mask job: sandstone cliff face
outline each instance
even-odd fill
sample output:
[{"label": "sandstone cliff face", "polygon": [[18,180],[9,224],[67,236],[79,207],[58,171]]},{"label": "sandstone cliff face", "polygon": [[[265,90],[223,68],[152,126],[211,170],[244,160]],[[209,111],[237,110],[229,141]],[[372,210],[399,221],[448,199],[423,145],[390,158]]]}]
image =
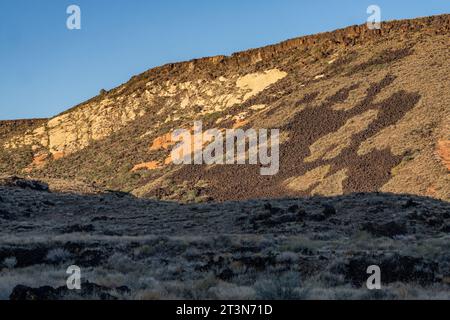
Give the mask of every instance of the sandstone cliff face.
[{"label": "sandstone cliff face", "polygon": [[[444,125],[450,122],[449,93],[450,15],[384,23],[381,31],[370,31],[364,25],[291,40],[275,45],[234,54],[230,57],[220,56],[167,65],[147,71],[119,87],[92,99],[53,118],[28,123],[0,122],[0,169],[6,173],[24,173],[43,177],[94,181],[101,186],[131,191],[137,195],[181,200],[207,198],[221,200],[317,194],[330,195],[363,191],[379,191],[425,195],[450,200],[450,186],[448,148],[448,128]],[[269,179],[261,179],[256,167],[223,166],[174,166],[170,160],[171,131],[180,128],[191,128],[194,120],[203,120],[205,128],[279,128],[282,136],[280,174]],[[168,188],[168,184],[182,186],[178,188]]]},{"label": "sandstone cliff face", "polygon": [[[178,120],[187,113],[192,112],[197,105],[196,115],[207,115],[225,110],[237,104],[242,103],[261,92],[269,86],[286,76],[286,72],[273,69],[258,73],[247,74],[241,77],[234,76],[230,80],[224,77],[211,81],[207,81],[200,79],[194,82],[188,81],[180,83],[169,81],[161,83],[150,81],[145,84],[145,90],[141,96],[135,93],[120,95],[110,98],[106,96],[94,102],[89,102],[81,107],[53,118],[31,131],[24,134],[14,136],[2,143],[4,148],[11,149],[31,145],[33,150],[48,151],[55,159],[81,150],[88,146],[94,141],[100,140],[118,131],[137,118],[143,116],[150,111],[157,111],[157,115],[168,114],[166,119],[161,119],[163,123]],[[156,123],[156,128],[162,123]],[[42,158],[42,154],[35,155]]]}]

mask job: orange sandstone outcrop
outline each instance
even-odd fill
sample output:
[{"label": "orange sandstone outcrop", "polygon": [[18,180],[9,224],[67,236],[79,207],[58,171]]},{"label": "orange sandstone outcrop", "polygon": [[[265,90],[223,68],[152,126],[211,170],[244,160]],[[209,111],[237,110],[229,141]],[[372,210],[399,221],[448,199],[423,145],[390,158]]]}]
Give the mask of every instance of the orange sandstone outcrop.
[{"label": "orange sandstone outcrop", "polygon": [[165,150],[175,144],[172,141],[172,133],[168,132],[170,133],[165,134],[154,139],[152,146],[150,147],[150,151],[157,151],[163,149]]},{"label": "orange sandstone outcrop", "polygon": [[437,150],[437,154],[438,154],[447,170],[450,170],[450,140],[442,140],[438,142]]},{"label": "orange sandstone outcrop", "polygon": [[43,168],[47,162],[49,155],[45,153],[41,154],[39,154],[35,155],[32,162],[24,169],[23,168],[23,172],[28,173],[32,172],[33,170]]},{"label": "orange sandstone outcrop", "polygon": [[161,167],[160,163],[157,161],[151,161],[149,162],[143,163],[135,165],[131,171],[134,172],[141,170],[153,170],[160,169]]},{"label": "orange sandstone outcrop", "polygon": [[53,154],[53,158],[54,160],[58,160],[64,157],[66,155],[62,152],[57,152]]}]

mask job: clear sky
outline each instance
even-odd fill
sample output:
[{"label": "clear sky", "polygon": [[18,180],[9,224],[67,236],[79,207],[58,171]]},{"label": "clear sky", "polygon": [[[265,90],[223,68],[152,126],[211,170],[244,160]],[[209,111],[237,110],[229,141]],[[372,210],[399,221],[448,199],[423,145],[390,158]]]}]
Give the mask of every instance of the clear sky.
[{"label": "clear sky", "polygon": [[[230,54],[234,52],[270,44],[298,36],[333,30],[350,25],[364,23],[368,17],[366,10],[369,5],[376,4],[381,7],[383,20],[410,18],[446,13],[450,13],[450,0],[317,0],[313,1],[301,0],[72,0],[0,0],[0,119],[50,117],[97,94],[101,88],[110,89],[125,82],[132,76],[153,67],[167,63],[220,54]],[[81,30],[67,30],[66,23],[68,16],[66,10],[71,3],[81,7]]]}]

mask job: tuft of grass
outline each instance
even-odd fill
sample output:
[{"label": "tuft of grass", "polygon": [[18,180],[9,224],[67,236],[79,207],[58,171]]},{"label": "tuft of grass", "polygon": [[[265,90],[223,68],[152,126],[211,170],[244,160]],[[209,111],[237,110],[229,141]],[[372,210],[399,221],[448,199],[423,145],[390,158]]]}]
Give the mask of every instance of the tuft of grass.
[{"label": "tuft of grass", "polygon": [[3,266],[7,268],[8,269],[14,269],[17,264],[17,259],[14,257],[7,257],[9,258],[5,258],[3,262]]}]

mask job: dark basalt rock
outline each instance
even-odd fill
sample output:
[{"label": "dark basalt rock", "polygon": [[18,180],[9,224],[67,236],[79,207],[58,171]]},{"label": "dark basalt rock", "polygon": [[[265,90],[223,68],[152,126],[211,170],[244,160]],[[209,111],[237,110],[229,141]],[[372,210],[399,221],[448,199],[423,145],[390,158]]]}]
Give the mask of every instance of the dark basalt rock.
[{"label": "dark basalt rock", "polygon": [[107,193],[116,197],[121,198],[127,197],[131,196],[131,194],[127,192],[125,192],[114,190],[106,190]]},{"label": "dark basalt rock", "polygon": [[264,206],[265,209],[269,211],[271,215],[274,215],[282,211],[282,209],[281,208],[273,207],[270,203],[266,203]]},{"label": "dark basalt rock", "polygon": [[280,224],[294,222],[300,221],[301,220],[299,216],[299,215],[291,213],[292,214],[286,214],[279,217],[275,220]]},{"label": "dark basalt rock", "polygon": [[71,225],[62,229],[61,232],[64,233],[75,233],[92,232],[96,229],[95,228],[92,224],[87,225],[83,225],[75,224],[76,225]]},{"label": "dark basalt rock", "polygon": [[5,209],[1,209],[0,207],[0,219],[2,219],[9,220],[14,218],[14,215],[12,213]]},{"label": "dark basalt rock", "polygon": [[92,298],[100,300],[117,300],[117,297],[111,295],[112,290],[122,294],[130,292],[129,288],[124,286],[118,288],[112,289],[88,282],[86,282],[81,284],[81,290],[70,290],[64,286],[57,288],[46,286],[38,288],[33,288],[21,285],[15,287],[10,295],[10,300],[53,300],[78,299]]},{"label": "dark basalt rock", "polygon": [[446,233],[450,233],[450,222],[446,223],[446,224],[442,226],[441,231],[442,232]]},{"label": "dark basalt rock", "polygon": [[316,213],[309,216],[309,219],[313,221],[320,222],[324,221],[328,218],[327,217],[324,213]]},{"label": "dark basalt rock", "polygon": [[48,248],[44,247],[36,247],[31,249],[19,248],[8,248],[0,249],[0,261],[2,261],[6,258],[15,257],[17,261],[16,268],[23,268],[31,266],[38,264],[46,263],[46,257],[48,252]]},{"label": "dark basalt rock", "polygon": [[411,199],[409,199],[406,203],[402,205],[403,208],[407,208],[414,207],[418,206],[419,204]]},{"label": "dark basalt rock", "polygon": [[234,272],[229,268],[226,268],[220,272],[217,276],[218,278],[222,280],[227,281],[231,280],[234,276]]},{"label": "dark basalt rock", "polygon": [[17,187],[22,189],[26,189],[30,190],[48,192],[49,188],[48,184],[41,182],[41,181],[25,179],[15,176],[12,177],[9,177],[3,180],[1,184],[7,187]]},{"label": "dark basalt rock", "polygon": [[54,300],[57,298],[56,289],[49,286],[46,286],[38,288],[33,288],[21,285],[17,285],[13,290],[9,298],[11,300]]},{"label": "dark basalt rock", "polygon": [[376,265],[380,267],[381,271],[381,280],[383,284],[398,282],[414,282],[422,284],[429,284],[437,281],[438,264],[435,262],[429,261],[423,258],[417,257],[404,256],[396,253],[391,255],[384,255],[378,256],[362,254],[351,258],[345,266],[343,272],[347,280],[357,287],[361,286],[366,282],[368,277],[366,272],[368,267],[372,265]]},{"label": "dark basalt rock", "polygon": [[380,237],[392,237],[400,235],[403,235],[407,233],[407,228],[405,222],[402,222],[393,221],[386,223],[382,224],[374,223],[369,223],[365,224],[362,228],[363,230],[368,232],[375,236]]},{"label": "dark basalt rock", "polygon": [[253,256],[247,255],[249,256],[243,256],[234,258],[234,260],[240,262],[250,268],[252,268],[256,270],[265,270],[267,267],[275,265],[276,262],[274,257],[270,255]]},{"label": "dark basalt rock", "polygon": [[83,252],[76,258],[76,264],[81,266],[90,267],[95,267],[101,265],[107,258],[106,254],[103,252],[99,250],[94,250],[88,249],[88,250],[81,251]]},{"label": "dark basalt rock", "polygon": [[336,209],[331,205],[328,204],[323,206],[323,214],[327,217],[329,217],[336,214]]}]

